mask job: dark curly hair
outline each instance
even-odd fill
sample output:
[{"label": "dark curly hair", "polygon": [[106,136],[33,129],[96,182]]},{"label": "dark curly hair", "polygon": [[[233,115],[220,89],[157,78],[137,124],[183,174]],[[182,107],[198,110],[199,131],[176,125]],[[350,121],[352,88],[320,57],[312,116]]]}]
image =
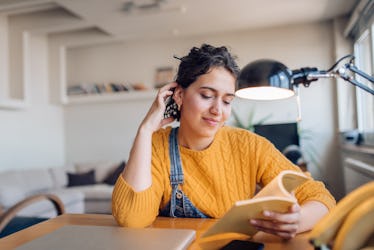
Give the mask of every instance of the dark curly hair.
[{"label": "dark curly hair", "polygon": [[[223,67],[229,71],[236,79],[239,73],[239,68],[235,61],[236,58],[230,54],[227,48],[223,46],[219,47],[215,47],[207,44],[203,44],[200,48],[194,47],[190,50],[189,54],[181,58],[175,57],[181,61],[175,81],[184,89],[188,88],[192,83],[196,81],[199,76],[207,73],[211,68],[218,67]],[[173,117],[179,121],[180,117],[180,111],[176,107],[175,101],[171,99],[166,108],[169,112],[173,113]]]},{"label": "dark curly hair", "polygon": [[183,88],[189,87],[192,83],[196,81],[199,76],[207,73],[211,68],[216,67],[223,67],[233,74],[233,76],[237,77],[239,73],[239,68],[234,60],[237,58],[231,55],[228,50],[225,46],[217,47],[211,46],[213,45],[203,44],[200,48],[194,47],[192,48],[187,56],[180,58],[181,62],[179,66],[178,71],[176,78],[176,82]]}]

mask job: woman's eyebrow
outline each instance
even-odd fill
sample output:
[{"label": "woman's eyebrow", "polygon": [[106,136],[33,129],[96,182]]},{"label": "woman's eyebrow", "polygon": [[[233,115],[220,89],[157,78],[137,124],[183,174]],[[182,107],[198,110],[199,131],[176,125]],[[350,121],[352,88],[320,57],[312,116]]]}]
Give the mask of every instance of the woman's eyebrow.
[{"label": "woman's eyebrow", "polygon": [[[207,89],[214,92],[218,92],[217,89],[210,87],[206,86],[202,86],[202,87],[199,88],[202,89]],[[235,94],[233,93],[227,93],[224,95],[231,96],[235,97]]]}]

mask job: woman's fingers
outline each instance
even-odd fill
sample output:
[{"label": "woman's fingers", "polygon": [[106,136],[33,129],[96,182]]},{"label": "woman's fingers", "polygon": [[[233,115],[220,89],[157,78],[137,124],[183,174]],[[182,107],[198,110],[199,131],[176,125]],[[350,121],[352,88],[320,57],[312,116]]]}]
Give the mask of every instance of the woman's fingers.
[{"label": "woman's fingers", "polygon": [[171,93],[172,95],[173,91],[171,89],[175,88],[177,85],[177,83],[176,82],[172,82],[168,84],[167,84],[161,88],[159,89],[158,94],[159,95],[165,95],[166,93],[170,95]]},{"label": "woman's fingers", "polygon": [[152,131],[156,131],[157,130],[161,127],[173,121],[174,120],[173,118],[169,119],[170,118],[166,119],[165,120],[163,115],[165,111],[166,104],[165,103],[166,99],[172,95],[173,91],[169,89],[175,88],[177,85],[176,81],[171,83],[167,84],[161,88],[159,90],[156,97],[147,114],[142,123],[143,126]]},{"label": "woman's fingers", "polygon": [[177,83],[176,82],[173,82],[169,83],[160,88],[159,91],[160,92],[167,90],[171,90],[169,89],[173,88],[177,86]]},{"label": "woman's fingers", "polygon": [[296,233],[298,228],[298,224],[296,223],[281,223],[276,221],[262,220],[251,220],[251,224],[258,228],[262,228],[263,229],[265,228],[269,230],[276,231],[285,232]]},{"label": "woman's fingers", "polygon": [[254,219],[250,220],[250,223],[259,230],[262,231],[280,236],[281,237],[287,239],[291,238],[295,236],[299,228],[300,217],[300,213],[301,207],[297,204],[291,206],[287,213],[279,213],[271,211],[264,211],[263,213],[264,219]]},{"label": "woman's fingers", "polygon": [[163,108],[165,108],[165,102],[167,98],[172,96],[173,92],[171,89],[176,87],[177,85],[176,81],[171,83],[167,84],[158,90],[157,98],[156,98],[159,105]]},{"label": "woman's fingers", "polygon": [[295,204],[290,207],[288,212],[286,213],[279,213],[271,211],[264,211],[263,214],[267,220],[277,221],[279,223],[286,223],[284,224],[291,223],[298,223],[300,219],[300,206],[296,204]]}]

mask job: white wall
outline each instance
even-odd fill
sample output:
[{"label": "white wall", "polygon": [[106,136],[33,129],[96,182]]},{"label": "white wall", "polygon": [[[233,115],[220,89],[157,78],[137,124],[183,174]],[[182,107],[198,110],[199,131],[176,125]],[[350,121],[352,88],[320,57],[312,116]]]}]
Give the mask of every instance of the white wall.
[{"label": "white wall", "polygon": [[[26,53],[28,53],[30,62],[30,72],[28,80],[30,85],[28,89],[28,105],[25,109],[16,110],[0,109],[0,172],[7,169],[26,168],[32,168],[63,165],[65,161],[63,119],[63,112],[62,107],[50,105],[48,101],[48,88],[49,84],[48,77],[48,41],[46,36],[31,36],[28,43],[29,49]],[[21,47],[13,48],[10,53],[17,53],[14,58],[22,58],[24,52]],[[21,76],[17,81],[21,81],[22,86],[22,70],[10,70]],[[19,32],[10,32],[10,34],[19,35]],[[16,25],[11,28],[18,30],[18,26]],[[13,80],[10,84],[16,84]],[[2,37],[2,39],[7,39],[7,37]],[[1,47],[3,50],[8,48]],[[1,24],[7,23],[3,21]],[[0,54],[4,54],[2,50]]]},{"label": "white wall", "polygon": [[0,98],[4,99],[4,98],[8,97],[9,94],[8,85],[9,80],[8,75],[9,74],[8,69],[8,39],[6,39],[8,36],[8,20],[6,16],[0,15],[0,37],[3,39],[0,39],[0,49],[1,53],[0,62]]},{"label": "white wall", "polygon": [[[169,40],[160,40],[129,42],[98,45],[72,49],[68,54],[68,84],[75,83],[81,81],[140,81],[151,86],[156,68],[161,66],[176,65],[177,61],[171,57],[177,55],[182,56],[186,54],[192,46],[200,46],[203,42],[215,45],[226,45],[230,47],[232,52],[238,56],[238,61],[241,67],[251,61],[261,58],[271,58],[281,61],[292,69],[309,66],[315,66],[321,69],[327,69],[332,65],[335,59],[333,53],[334,42],[332,33],[333,27],[331,22],[321,22],[323,23],[304,24],[258,30],[252,30],[196,37],[182,37]],[[66,142],[67,160],[69,162],[97,159],[127,159],[131,144],[137,127],[146,111],[151,100],[139,102],[126,102],[106,104],[88,104],[65,107]],[[320,165],[324,168],[320,171],[311,163],[310,170],[315,177],[324,179],[332,190],[338,197],[341,184],[332,177],[325,176],[326,168],[332,168],[336,169],[340,166],[333,166],[338,155],[336,149],[335,136],[337,124],[334,113],[336,108],[334,96],[334,82],[330,80],[320,80],[306,89],[301,87],[300,93],[302,114],[301,129],[311,131],[313,138],[301,143],[306,150],[311,147],[317,150]],[[291,99],[282,103],[263,103],[237,102],[233,107],[241,111],[241,116],[245,119],[247,111],[243,103],[250,107],[255,105],[256,115],[259,119],[269,113],[273,114],[269,122],[287,122],[296,120],[295,100]]]},{"label": "white wall", "polygon": [[66,157],[68,163],[91,161],[99,161],[103,160],[120,161],[128,158],[128,154],[130,150],[137,128],[149,107],[154,99],[145,99],[145,100],[126,102],[117,102],[93,104],[85,104],[66,107],[65,112],[66,146]]}]

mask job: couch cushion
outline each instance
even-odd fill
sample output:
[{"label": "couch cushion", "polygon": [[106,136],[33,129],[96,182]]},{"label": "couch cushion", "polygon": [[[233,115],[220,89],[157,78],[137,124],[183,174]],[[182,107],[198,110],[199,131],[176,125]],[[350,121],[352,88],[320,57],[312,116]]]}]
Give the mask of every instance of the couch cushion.
[{"label": "couch cushion", "polygon": [[66,165],[68,166],[60,167],[54,167],[49,169],[49,171],[52,177],[54,185],[54,189],[58,189],[67,186],[68,182],[67,172],[74,173],[76,172],[74,165]]},{"label": "couch cushion", "polygon": [[108,174],[106,178],[102,181],[105,183],[109,185],[114,185],[120,175],[123,171],[126,165],[126,162],[124,161],[120,163],[117,168],[116,168]]},{"label": "couch cushion", "polygon": [[[84,206],[84,194],[77,190],[59,189],[57,190],[51,190],[47,193],[53,194],[59,197],[64,205],[66,213],[85,213]],[[53,205],[50,201],[46,200],[41,200],[43,201],[36,202],[28,206],[21,210],[18,214],[24,216],[45,217],[49,218],[57,215],[56,211]]]},{"label": "couch cushion", "polygon": [[70,190],[79,191],[84,193],[85,201],[85,213],[94,213],[107,214],[111,214],[111,202],[113,189],[114,187],[110,185],[104,184],[94,184],[96,185],[81,186],[71,187],[67,188]]},{"label": "couch cushion", "polygon": [[10,186],[6,187],[1,187],[0,190],[0,206],[4,208],[5,209],[7,209],[15,204],[19,201],[24,199],[26,197],[25,190],[22,190],[24,189],[13,186]]},{"label": "couch cushion", "polygon": [[87,185],[91,185],[96,183],[95,176],[95,170],[93,169],[89,171],[84,173],[67,173],[68,178],[68,182],[67,187],[80,186]]},{"label": "couch cushion", "polygon": [[104,200],[111,201],[113,189],[114,187],[110,185],[104,184],[97,184],[93,185],[69,187],[68,190],[72,190],[82,192],[84,195],[86,201],[89,200]]},{"label": "couch cushion", "polygon": [[86,172],[93,169],[95,170],[95,174],[96,182],[98,183],[102,183],[109,173],[115,169],[118,166],[119,162],[115,162],[103,161],[101,162],[94,162],[78,163],[75,165],[76,171],[77,173],[82,172]]},{"label": "couch cushion", "polygon": [[53,185],[53,180],[48,170],[49,169],[20,169],[18,170],[13,170],[2,172],[0,172],[0,190],[4,187],[15,186],[23,190],[28,195],[41,191],[46,190],[53,188],[54,184]]}]

